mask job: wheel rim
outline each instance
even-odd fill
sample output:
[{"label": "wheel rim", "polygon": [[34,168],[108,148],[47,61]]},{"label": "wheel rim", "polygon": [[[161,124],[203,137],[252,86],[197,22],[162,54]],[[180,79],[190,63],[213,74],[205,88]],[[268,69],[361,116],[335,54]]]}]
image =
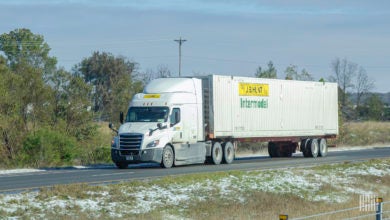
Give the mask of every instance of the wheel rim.
[{"label": "wheel rim", "polygon": [[213,162],[215,164],[220,164],[222,160],[222,156],[223,156],[221,144],[218,142],[216,142],[215,144],[214,142],[212,154]]},{"label": "wheel rim", "polygon": [[232,162],[234,159],[234,148],[232,143],[231,142],[227,142],[226,144],[225,142],[224,149],[224,162],[229,163],[227,164],[232,163]]},{"label": "wheel rim", "polygon": [[170,148],[166,148],[168,149],[165,149],[164,154],[164,164],[167,168],[168,167],[172,166],[173,160],[173,153],[171,149]]},{"label": "wheel rim", "polygon": [[321,139],[320,142],[320,156],[326,156],[328,151],[327,144],[326,146],[326,141],[325,139]]},{"label": "wheel rim", "polygon": [[313,139],[311,145],[311,153],[314,158],[318,156],[318,154],[319,148],[318,143],[316,139]]}]

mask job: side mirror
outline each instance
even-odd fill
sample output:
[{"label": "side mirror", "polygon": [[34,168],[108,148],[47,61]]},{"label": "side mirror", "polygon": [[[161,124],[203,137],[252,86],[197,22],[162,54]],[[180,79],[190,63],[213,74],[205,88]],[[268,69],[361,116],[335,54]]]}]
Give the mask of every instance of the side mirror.
[{"label": "side mirror", "polygon": [[123,124],[124,120],[124,116],[123,112],[120,112],[120,123]]},{"label": "side mirror", "polygon": [[117,133],[118,135],[118,130],[117,130],[114,128],[112,123],[109,123],[108,127],[113,131]]}]

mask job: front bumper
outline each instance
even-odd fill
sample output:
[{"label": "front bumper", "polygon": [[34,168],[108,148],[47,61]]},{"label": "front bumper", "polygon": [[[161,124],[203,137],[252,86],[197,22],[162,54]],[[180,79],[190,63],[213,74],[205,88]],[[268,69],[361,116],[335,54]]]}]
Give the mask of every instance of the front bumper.
[{"label": "front bumper", "polygon": [[139,163],[148,162],[161,163],[162,159],[162,153],[163,149],[158,148],[154,149],[150,149],[133,151],[130,154],[128,151],[124,150],[116,149],[112,148],[111,151],[111,157],[113,162],[116,163],[129,163],[127,164],[134,163]]}]

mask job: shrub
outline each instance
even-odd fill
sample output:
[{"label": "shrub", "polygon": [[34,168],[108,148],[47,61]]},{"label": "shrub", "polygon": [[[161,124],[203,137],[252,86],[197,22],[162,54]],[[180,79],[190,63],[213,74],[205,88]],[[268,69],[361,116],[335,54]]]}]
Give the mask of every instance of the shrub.
[{"label": "shrub", "polygon": [[68,136],[63,133],[56,131],[45,129],[41,129],[36,132],[29,134],[26,138],[23,144],[23,148],[19,160],[23,166],[30,166],[37,167],[59,165],[67,164],[71,164],[76,155],[78,155],[78,149],[76,139],[73,137]]}]

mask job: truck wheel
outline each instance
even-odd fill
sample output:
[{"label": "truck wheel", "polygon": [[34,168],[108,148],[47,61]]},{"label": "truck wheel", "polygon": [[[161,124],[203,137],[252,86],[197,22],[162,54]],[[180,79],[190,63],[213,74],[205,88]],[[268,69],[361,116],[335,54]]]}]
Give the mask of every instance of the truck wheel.
[{"label": "truck wheel", "polygon": [[128,164],[125,162],[116,162],[115,164],[117,168],[122,169],[127,169],[128,168]]},{"label": "truck wheel", "polygon": [[223,162],[227,164],[231,164],[233,162],[235,154],[234,152],[234,148],[232,143],[231,142],[227,142],[223,144]]},{"label": "truck wheel", "polygon": [[328,150],[326,139],[322,138],[318,140],[319,148],[319,155],[320,157],[324,157],[327,156]]},{"label": "truck wheel", "polygon": [[168,145],[164,147],[162,155],[162,159],[161,166],[164,168],[171,168],[173,166],[174,162],[174,153],[172,147],[169,145]]},{"label": "truck wheel", "polygon": [[319,148],[317,139],[310,139],[307,145],[308,150],[310,158],[311,157],[316,158],[318,156]]},{"label": "truck wheel", "polygon": [[278,157],[280,156],[277,148],[277,144],[274,142],[269,142],[268,145],[268,151],[269,155],[272,159],[274,157]]},{"label": "truck wheel", "polygon": [[308,143],[310,139],[303,139],[301,142],[301,152],[302,152],[304,157],[308,157],[310,156],[308,150],[309,152],[308,147]]},{"label": "truck wheel", "polygon": [[212,163],[217,165],[221,163],[223,155],[223,153],[221,145],[219,142],[215,142],[213,145],[211,155],[211,161]]}]

